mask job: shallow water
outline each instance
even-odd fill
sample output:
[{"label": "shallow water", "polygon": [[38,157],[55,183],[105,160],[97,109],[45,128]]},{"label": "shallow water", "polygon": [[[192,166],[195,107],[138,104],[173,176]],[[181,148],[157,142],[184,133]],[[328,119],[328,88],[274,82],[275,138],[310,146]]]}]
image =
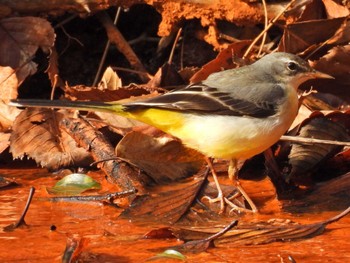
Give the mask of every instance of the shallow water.
[{"label": "shallow water", "polygon": [[[168,247],[182,243],[175,239],[143,239],[142,235],[155,228],[160,227],[155,224],[143,226],[133,224],[131,220],[119,219],[118,216],[122,210],[95,202],[78,203],[74,202],[52,202],[42,199],[48,196],[45,189],[54,185],[60,179],[43,169],[0,169],[0,175],[15,180],[21,186],[0,190],[0,256],[1,262],[61,262],[68,237],[83,238],[88,241],[79,257],[79,262],[142,262],[160,253]],[[186,254],[187,262],[293,262],[287,257],[291,257],[297,262],[350,262],[350,215],[326,227],[326,231],[322,234],[312,238],[289,242],[276,242],[264,245],[231,247],[227,248],[211,248],[204,252],[197,254]],[[247,215],[243,220],[267,220],[273,218],[287,218],[300,223],[316,223],[334,216],[342,211],[312,211],[302,214],[282,211],[279,204],[275,199],[267,180],[258,182],[246,181],[241,182],[260,208],[260,215]],[[31,186],[37,189],[25,220],[28,225],[10,232],[3,232],[3,227],[15,222],[19,217],[23,209]],[[104,181],[103,175],[96,173],[88,174],[99,181]],[[113,191],[113,186],[104,183],[103,191]],[[178,260],[160,259],[155,262],[179,262]],[[57,230],[51,230],[55,226]]]}]

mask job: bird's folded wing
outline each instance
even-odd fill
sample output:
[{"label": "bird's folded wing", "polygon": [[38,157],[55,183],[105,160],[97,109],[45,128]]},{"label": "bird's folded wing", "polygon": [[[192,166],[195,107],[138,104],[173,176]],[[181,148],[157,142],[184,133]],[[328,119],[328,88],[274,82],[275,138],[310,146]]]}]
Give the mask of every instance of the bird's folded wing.
[{"label": "bird's folded wing", "polygon": [[269,91],[259,95],[253,94],[248,94],[244,89],[240,89],[240,94],[237,95],[208,86],[202,83],[197,83],[178,90],[173,91],[158,97],[156,97],[142,101],[133,102],[125,105],[127,110],[132,111],[150,107],[187,112],[191,112],[197,114],[227,115],[234,116],[247,116],[259,118],[267,117],[276,114],[277,108],[284,95],[283,89],[278,85],[271,87]]}]

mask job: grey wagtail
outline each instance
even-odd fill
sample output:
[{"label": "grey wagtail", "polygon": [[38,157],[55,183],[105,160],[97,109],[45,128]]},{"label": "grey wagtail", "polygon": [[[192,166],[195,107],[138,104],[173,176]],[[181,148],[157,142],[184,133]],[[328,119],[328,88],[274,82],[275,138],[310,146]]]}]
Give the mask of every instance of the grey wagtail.
[{"label": "grey wagtail", "polygon": [[[211,74],[206,80],[181,88],[153,98],[130,102],[107,102],[48,100],[14,100],[9,104],[13,106],[63,108],[109,112],[144,122],[178,138],[186,145],[211,158],[230,159],[229,176],[232,180],[237,172],[237,159],[247,159],[264,151],[278,141],[291,125],[298,112],[298,99],[297,90],[300,84],[310,79],[317,78],[333,78],[328,75],[317,71],[311,68],[308,63],[297,56],[289,53],[278,52],[267,55],[250,65]],[[212,200],[220,201],[222,213],[228,201],[223,195],[209,157],[207,159],[219,192],[218,197]],[[250,202],[252,210],[256,210],[255,206]]]}]

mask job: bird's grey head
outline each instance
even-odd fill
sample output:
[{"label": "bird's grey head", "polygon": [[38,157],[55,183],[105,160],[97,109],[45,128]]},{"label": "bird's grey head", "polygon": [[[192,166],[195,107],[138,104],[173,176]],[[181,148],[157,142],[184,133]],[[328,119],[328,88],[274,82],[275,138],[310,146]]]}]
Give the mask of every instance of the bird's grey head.
[{"label": "bird's grey head", "polygon": [[264,73],[270,75],[276,82],[283,83],[287,83],[292,85],[296,88],[302,83],[309,79],[320,77],[326,77],[326,75],[316,71],[304,60],[297,56],[289,53],[280,52],[276,52],[265,56],[259,60],[255,63]]}]

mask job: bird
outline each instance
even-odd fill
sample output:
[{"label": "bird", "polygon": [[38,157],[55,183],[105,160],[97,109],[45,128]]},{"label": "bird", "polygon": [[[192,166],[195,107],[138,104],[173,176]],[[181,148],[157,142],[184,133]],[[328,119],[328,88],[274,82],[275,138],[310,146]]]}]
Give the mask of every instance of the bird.
[{"label": "bird", "polygon": [[[11,100],[10,106],[27,107],[66,108],[92,111],[99,111],[112,113],[140,121],[155,127],[181,140],[183,144],[204,154],[218,189],[218,196],[209,201],[213,202],[220,201],[220,214],[224,211],[227,200],[222,191],[212,164],[212,158],[229,159],[228,177],[232,180],[238,176],[237,161],[248,159],[266,150],[278,141],[283,134],[288,130],[298,113],[298,87],[307,80],[317,78],[334,78],[329,75],[315,70],[304,60],[296,55],[283,52],[275,52],[266,55],[251,64],[237,68],[224,70],[210,74],[205,80],[182,87],[156,97],[131,101],[121,101],[107,102],[25,99]],[[254,211],[258,210],[246,194],[243,189],[239,188]]]}]

